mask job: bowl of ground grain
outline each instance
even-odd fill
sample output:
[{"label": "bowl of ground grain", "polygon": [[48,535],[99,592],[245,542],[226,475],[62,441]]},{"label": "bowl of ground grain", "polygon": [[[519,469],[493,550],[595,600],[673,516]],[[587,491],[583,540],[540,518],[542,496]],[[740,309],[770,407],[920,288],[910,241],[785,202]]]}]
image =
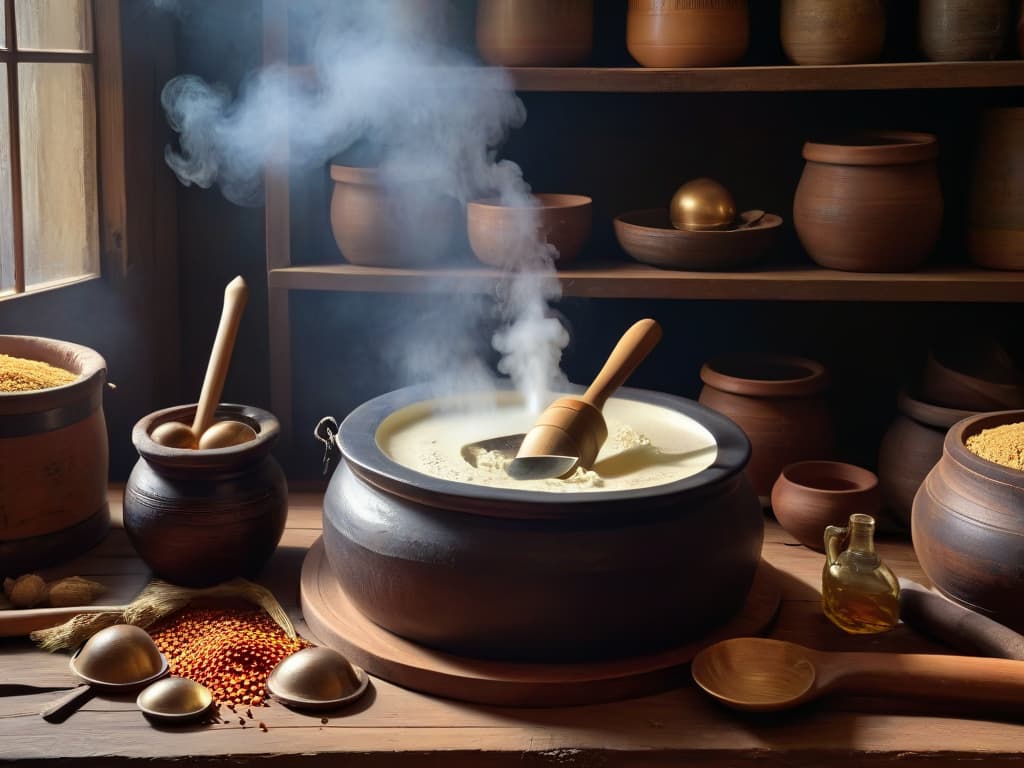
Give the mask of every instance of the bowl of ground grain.
[{"label": "bowl of ground grain", "polygon": [[28,336],[0,335],[0,576],[12,576],[72,558],[100,541],[110,527],[107,502],[108,436],[101,402],[107,374],[105,360],[95,351],[83,346],[53,339]]},{"label": "bowl of ground grain", "polygon": [[942,457],[925,479],[914,498],[911,520],[913,544],[922,568],[937,588],[952,599],[1019,631],[1024,631],[1024,503],[1024,409],[979,414],[959,421],[950,428],[944,440]]}]

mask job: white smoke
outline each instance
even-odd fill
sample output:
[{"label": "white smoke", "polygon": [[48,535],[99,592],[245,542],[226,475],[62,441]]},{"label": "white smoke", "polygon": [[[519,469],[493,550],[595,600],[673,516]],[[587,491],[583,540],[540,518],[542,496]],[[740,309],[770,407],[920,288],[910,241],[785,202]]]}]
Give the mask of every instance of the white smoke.
[{"label": "white smoke", "polygon": [[[472,58],[445,45],[445,24],[452,12],[446,3],[403,0],[369,0],[341,2],[318,1],[290,11],[290,24],[309,53],[311,68],[303,74],[284,66],[265,67],[246,78],[237,95],[192,75],[180,75],[166,84],[161,97],[170,125],[179,133],[178,148],[165,150],[166,161],[184,185],[218,186],[227,198],[240,205],[261,204],[263,170],[282,156],[281,147],[288,146],[288,165],[305,170],[321,168],[345,152],[368,154],[394,188],[408,190],[410,180],[429,179],[429,195],[447,195],[461,203],[487,196],[523,209],[522,232],[513,239],[517,258],[497,293],[502,324],[492,343],[502,356],[498,369],[510,377],[535,408],[541,408],[549,390],[564,381],[557,364],[569,337],[559,321],[549,316],[548,303],[560,296],[551,247],[539,241],[529,188],[517,164],[498,158],[498,149],[509,132],[525,122],[526,111],[504,70],[478,66]],[[455,317],[451,325],[471,329],[473,318]],[[475,368],[479,363],[467,359],[454,368]],[[449,359],[441,361],[445,371],[454,369]]]}]

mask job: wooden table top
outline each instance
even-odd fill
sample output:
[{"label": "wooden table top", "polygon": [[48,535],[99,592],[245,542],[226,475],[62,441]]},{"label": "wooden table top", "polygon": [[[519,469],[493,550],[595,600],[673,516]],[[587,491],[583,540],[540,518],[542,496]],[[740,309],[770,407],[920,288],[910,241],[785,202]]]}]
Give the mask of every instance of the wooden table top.
[{"label": "wooden table top", "polygon": [[[986,766],[1020,765],[1024,758],[1024,724],[980,719],[966,709],[888,700],[831,697],[796,711],[767,715],[741,714],[720,707],[692,685],[651,696],[606,704],[549,709],[511,709],[463,703],[422,695],[374,678],[370,693],[353,709],[322,716],[296,713],[276,704],[254,709],[254,718],[180,728],[155,728],[136,710],[133,697],[96,697],[60,725],[47,723],[38,714],[59,692],[0,697],[0,762],[49,762],[109,766],[144,760],[148,766],[244,763],[303,765],[531,766],[535,765],[724,766],[754,765],[817,766],[863,765],[891,759],[937,767],[959,765],[970,759]],[[819,590],[822,556],[801,547],[773,522],[768,522],[764,558],[786,574],[781,610],[770,635],[827,650],[949,651],[904,626],[882,636],[846,636],[821,615]],[[297,596],[300,566],[307,548],[320,534],[320,495],[293,493],[285,536],[261,581],[273,590],[304,632]],[[150,577],[119,527],[121,492],[110,492],[115,526],[105,543],[80,559],[45,573],[49,576],[90,575],[114,586],[109,600],[128,600]],[[25,638],[0,639],[0,683],[72,686],[67,654],[44,654]],[[927,583],[908,542],[881,540],[877,549],[897,574]]]}]

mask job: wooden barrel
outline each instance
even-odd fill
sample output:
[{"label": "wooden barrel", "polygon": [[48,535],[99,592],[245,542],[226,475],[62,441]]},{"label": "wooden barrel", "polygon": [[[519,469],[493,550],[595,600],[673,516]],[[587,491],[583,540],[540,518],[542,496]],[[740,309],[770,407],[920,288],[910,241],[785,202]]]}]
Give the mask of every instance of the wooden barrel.
[{"label": "wooden barrel", "polygon": [[39,337],[0,335],[0,354],[44,362],[76,373],[80,378],[69,384],[42,390],[0,393],[0,576],[14,576],[72,558],[96,544],[107,532],[110,520],[107,498],[108,468],[108,438],[101,400],[106,379],[106,363],[98,353],[84,346]]}]

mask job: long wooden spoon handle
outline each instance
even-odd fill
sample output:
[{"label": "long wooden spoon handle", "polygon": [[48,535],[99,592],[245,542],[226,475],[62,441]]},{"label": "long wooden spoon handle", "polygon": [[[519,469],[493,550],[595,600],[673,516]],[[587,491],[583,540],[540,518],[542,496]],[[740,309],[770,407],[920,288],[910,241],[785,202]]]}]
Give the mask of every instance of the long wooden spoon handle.
[{"label": "long wooden spoon handle", "polygon": [[600,410],[610,395],[623,384],[661,339],[662,329],[656,321],[648,318],[636,322],[622,336],[609,356],[604,365],[581,398]]},{"label": "long wooden spoon handle", "polygon": [[197,440],[211,423],[223,389],[242,313],[248,298],[247,285],[242,277],[238,276],[230,282],[225,289],[223,309],[204,380],[196,413],[192,426],[192,430]]},{"label": "long wooden spoon handle", "polygon": [[75,688],[71,691],[57,699],[41,711],[41,717],[50,722],[62,722],[91,698],[95,692],[93,686],[85,684]]},{"label": "long wooden spoon handle", "polygon": [[835,654],[836,666],[842,668],[831,687],[845,691],[949,701],[954,700],[993,704],[1020,704],[1024,699],[1024,662],[1004,659],[965,656],[866,652]]},{"label": "long wooden spoon handle", "polygon": [[56,626],[80,614],[88,614],[112,612],[120,612],[126,609],[127,605],[89,605],[57,608],[46,608],[0,611],[0,637],[26,636],[35,631]]}]

